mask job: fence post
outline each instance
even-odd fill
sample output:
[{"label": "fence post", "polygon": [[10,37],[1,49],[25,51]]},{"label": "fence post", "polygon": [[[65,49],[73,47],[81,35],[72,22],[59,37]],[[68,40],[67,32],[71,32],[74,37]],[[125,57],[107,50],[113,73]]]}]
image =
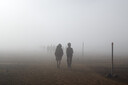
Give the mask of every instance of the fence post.
[{"label": "fence post", "polygon": [[112,41],[112,62],[111,71],[111,75],[113,75],[113,47],[114,43]]},{"label": "fence post", "polygon": [[84,57],[84,41],[82,44],[82,57]]}]

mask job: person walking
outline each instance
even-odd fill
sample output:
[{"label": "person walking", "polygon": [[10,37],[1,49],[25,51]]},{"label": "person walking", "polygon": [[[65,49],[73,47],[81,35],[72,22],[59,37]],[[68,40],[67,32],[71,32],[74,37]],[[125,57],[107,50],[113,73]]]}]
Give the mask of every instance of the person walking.
[{"label": "person walking", "polygon": [[62,46],[63,45],[59,44],[58,45],[56,48],[55,53],[57,64],[57,68],[60,68],[60,66],[63,54]]},{"label": "person walking", "polygon": [[67,64],[68,68],[71,68],[72,61],[73,53],[73,49],[71,47],[71,43],[66,44],[68,45],[67,50],[66,48],[67,60]]}]

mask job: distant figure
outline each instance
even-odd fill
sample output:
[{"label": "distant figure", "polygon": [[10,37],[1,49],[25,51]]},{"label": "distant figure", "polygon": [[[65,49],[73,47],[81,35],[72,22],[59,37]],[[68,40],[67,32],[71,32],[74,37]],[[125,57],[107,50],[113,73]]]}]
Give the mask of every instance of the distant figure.
[{"label": "distant figure", "polygon": [[61,61],[63,54],[62,45],[60,44],[58,44],[57,49],[56,47],[55,53],[57,64],[57,68],[60,68]]},{"label": "distant figure", "polygon": [[67,59],[67,64],[68,68],[71,68],[72,60],[73,53],[73,49],[71,47],[71,43],[68,43],[68,48],[66,49]]}]

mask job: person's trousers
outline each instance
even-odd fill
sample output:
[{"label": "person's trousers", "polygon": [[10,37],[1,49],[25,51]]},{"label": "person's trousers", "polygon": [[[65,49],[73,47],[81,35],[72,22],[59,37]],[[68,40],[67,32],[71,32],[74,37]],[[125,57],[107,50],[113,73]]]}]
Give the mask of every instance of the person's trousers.
[{"label": "person's trousers", "polygon": [[67,63],[68,67],[71,67],[72,61],[72,56],[69,57],[68,55],[67,59]]}]

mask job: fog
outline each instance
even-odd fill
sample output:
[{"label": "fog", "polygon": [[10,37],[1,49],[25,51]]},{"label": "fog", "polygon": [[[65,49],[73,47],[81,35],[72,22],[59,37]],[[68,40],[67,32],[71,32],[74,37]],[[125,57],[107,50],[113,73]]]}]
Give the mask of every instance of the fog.
[{"label": "fog", "polygon": [[61,43],[64,48],[66,47],[68,42],[72,42],[72,47],[76,53],[81,53],[82,49],[82,43],[84,43],[84,55],[111,55],[111,43],[114,42],[114,55],[119,56],[128,56],[128,37],[127,39],[128,33],[128,0],[0,0],[0,54],[9,52],[16,53],[21,52],[31,53],[35,52],[38,53],[45,52],[47,47],[50,46],[55,46]]}]

